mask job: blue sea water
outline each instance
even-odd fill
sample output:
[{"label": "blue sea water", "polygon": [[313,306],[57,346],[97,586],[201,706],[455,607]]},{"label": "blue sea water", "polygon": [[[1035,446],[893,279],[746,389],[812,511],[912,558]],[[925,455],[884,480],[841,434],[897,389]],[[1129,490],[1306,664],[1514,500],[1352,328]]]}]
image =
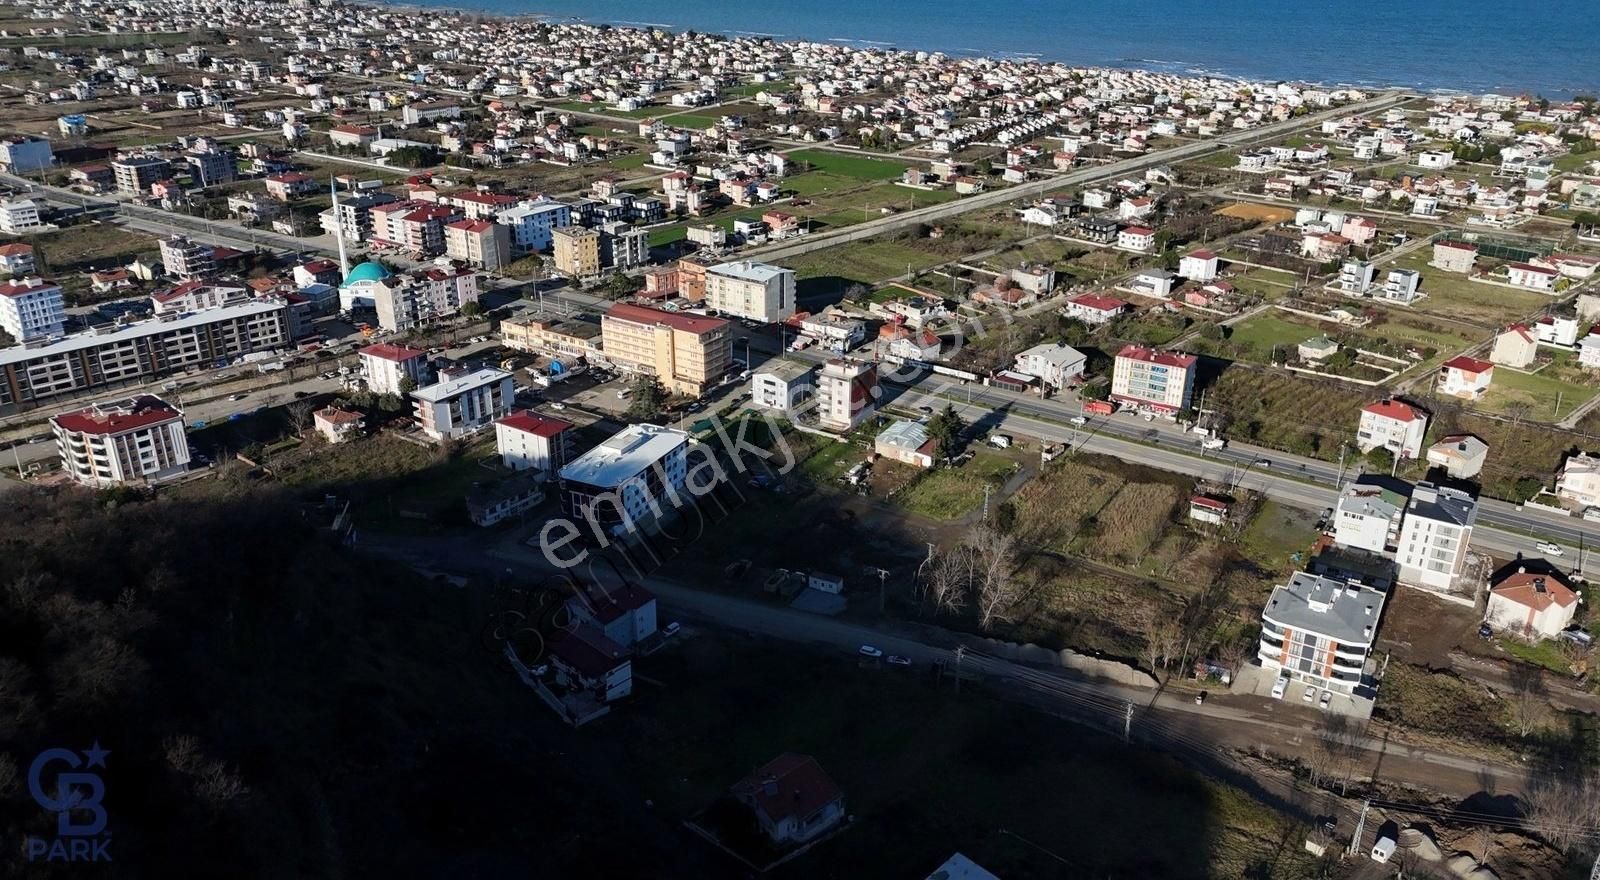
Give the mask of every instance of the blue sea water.
[{"label": "blue sea water", "polygon": [[989,3],[969,0],[459,0],[435,5],[462,5],[503,14],[540,14],[565,19],[793,39],[826,40],[971,55],[1037,57],[1077,64],[1366,86],[1389,85],[1424,90],[1542,94],[1553,99],[1600,91],[1600,0],[1392,0],[1376,2],[1331,2],[1320,0],[1030,0]]}]

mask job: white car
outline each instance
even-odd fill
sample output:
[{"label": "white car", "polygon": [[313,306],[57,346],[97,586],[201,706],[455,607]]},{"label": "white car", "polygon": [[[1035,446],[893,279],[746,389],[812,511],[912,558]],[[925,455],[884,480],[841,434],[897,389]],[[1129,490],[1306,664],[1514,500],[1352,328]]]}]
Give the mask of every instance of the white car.
[{"label": "white car", "polygon": [[1309,704],[1315,701],[1317,693],[1317,689],[1313,686],[1307,686],[1303,693],[1303,701]]},{"label": "white car", "polygon": [[858,653],[861,657],[871,659],[881,659],[884,655],[880,649],[870,645],[861,645],[858,649]]},{"label": "white car", "polygon": [[1559,545],[1552,542],[1544,541],[1536,543],[1536,549],[1545,555],[1557,557],[1564,555],[1564,549]]},{"label": "white car", "polygon": [[1285,693],[1289,679],[1286,677],[1279,677],[1275,682],[1271,691],[1271,697],[1274,699],[1282,699]]},{"label": "white car", "polygon": [[911,666],[911,662],[909,658],[896,655],[890,655],[885,659],[889,665],[903,667],[907,667]]},{"label": "white car", "polygon": [[550,408],[558,411],[563,410],[567,407],[563,402],[557,401],[548,403]]},{"label": "white car", "polygon": [[1333,696],[1332,692],[1328,690],[1324,690],[1321,695],[1319,701],[1319,707],[1325,710],[1329,708]]},{"label": "white car", "polygon": [[674,621],[667,624],[662,631],[664,637],[670,637],[676,635],[681,629],[680,623]]},{"label": "white car", "polygon": [[1081,427],[1086,425],[1088,420],[1085,416],[1080,415],[1070,419],[1070,424]]}]

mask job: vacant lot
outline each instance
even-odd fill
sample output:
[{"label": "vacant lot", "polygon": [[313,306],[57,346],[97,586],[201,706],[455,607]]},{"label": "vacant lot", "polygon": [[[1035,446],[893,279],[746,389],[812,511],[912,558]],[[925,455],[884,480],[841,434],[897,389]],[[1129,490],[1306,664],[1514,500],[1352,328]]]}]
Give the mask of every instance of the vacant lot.
[{"label": "vacant lot", "polygon": [[1593,396],[1597,391],[1593,388],[1556,378],[1549,369],[1533,374],[1521,373],[1505,368],[1495,370],[1492,384],[1482,400],[1475,405],[1485,411],[1539,421],[1553,422]]},{"label": "vacant lot", "polygon": [[1237,202],[1219,209],[1214,213],[1265,224],[1278,223],[1291,219],[1295,216],[1295,210],[1291,208],[1244,202]]},{"label": "vacant lot", "polygon": [[1269,310],[1247,320],[1231,325],[1227,338],[1234,353],[1247,359],[1263,364],[1270,363],[1273,350],[1280,347],[1293,348],[1305,340],[1335,332],[1331,324],[1319,326],[1312,322],[1290,319],[1277,310]]},{"label": "vacant lot", "polygon": [[986,451],[980,451],[959,468],[940,468],[925,474],[907,489],[897,495],[895,501],[910,511],[936,520],[952,520],[974,511],[984,500],[986,486],[991,492],[997,491],[1019,467],[1012,459]]},{"label": "vacant lot", "polygon": [[[788,751],[814,756],[842,791],[855,824],[770,875],[776,878],[925,876],[957,850],[1008,880],[1069,876],[1167,878],[1266,876],[1289,878],[1309,877],[1309,858],[1279,844],[1284,821],[1240,793],[1200,779],[1168,757],[1122,746],[1114,740],[989,696],[971,685],[960,694],[936,687],[926,670],[861,669],[851,661],[694,633],[651,658],[651,678],[661,685],[641,688],[628,708],[597,726],[594,735],[614,749],[657,810],[682,820],[702,811],[751,770]],[[1063,828],[1093,831],[1094,846],[1065,846]]]},{"label": "vacant lot", "polygon": [[1208,390],[1207,406],[1219,408],[1229,419],[1228,435],[1241,440],[1327,459],[1337,458],[1340,443],[1353,439],[1361,408],[1378,392],[1355,389],[1332,380],[1317,380],[1298,377],[1275,371],[1234,366],[1226,369]]},{"label": "vacant lot", "polygon": [[155,236],[107,223],[90,223],[25,238],[34,245],[40,271],[56,275],[114,268],[128,263],[141,254],[155,254],[158,249]]},{"label": "vacant lot", "polygon": [[1412,306],[1416,311],[1461,321],[1466,321],[1486,327],[1499,327],[1532,314],[1551,302],[1551,298],[1542,294],[1499,286],[1474,282],[1459,274],[1441,271],[1428,266],[1428,257],[1421,254],[1411,254],[1387,264],[1379,269],[1402,268],[1415,270],[1423,274],[1419,290],[1428,296]]},{"label": "vacant lot", "polygon": [[784,261],[788,267],[795,269],[800,296],[838,294],[855,284],[873,287],[889,279],[905,275],[908,270],[915,273],[946,261],[946,257],[932,250],[918,246],[918,240],[877,238],[828,248]]},{"label": "vacant lot", "polygon": [[861,180],[881,181],[898,178],[911,163],[819,150],[801,150],[788,155],[791,160],[807,163],[817,170]]}]

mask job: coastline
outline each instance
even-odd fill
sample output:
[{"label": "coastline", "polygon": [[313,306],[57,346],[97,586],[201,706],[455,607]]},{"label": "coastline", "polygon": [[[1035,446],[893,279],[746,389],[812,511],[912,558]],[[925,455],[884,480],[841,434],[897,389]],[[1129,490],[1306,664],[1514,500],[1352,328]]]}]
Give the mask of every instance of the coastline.
[{"label": "coastline", "polygon": [[[731,27],[706,27],[630,18],[625,10],[614,10],[614,16],[601,15],[597,9],[578,14],[536,9],[520,12],[455,2],[425,4],[384,0],[354,0],[355,4],[408,13],[426,14],[439,11],[508,22],[536,22],[552,25],[606,26],[644,31],[659,30],[677,34],[689,31],[731,39],[768,40],[788,44],[827,44],[885,52],[925,52],[963,60],[1050,64],[1060,64],[1075,68],[1115,70],[1261,84],[1283,83],[1328,89],[1399,90],[1425,95],[1531,94],[1537,92],[1551,99],[1569,99],[1577,93],[1600,91],[1600,80],[1591,86],[1581,85],[1542,90],[1527,86],[1487,88],[1481,83],[1458,82],[1451,84],[1399,77],[1340,77],[1301,75],[1282,69],[1270,72],[1225,63],[1222,59],[1193,61],[1144,56],[1125,52],[1115,57],[1099,58],[1074,57],[1071,51],[1030,50],[964,45],[941,46],[909,40],[902,42],[874,39],[858,36],[815,36],[777,31],[744,30]],[[959,42],[968,44],[982,29],[967,33]],[[530,6],[537,6],[543,0],[528,0]]]}]

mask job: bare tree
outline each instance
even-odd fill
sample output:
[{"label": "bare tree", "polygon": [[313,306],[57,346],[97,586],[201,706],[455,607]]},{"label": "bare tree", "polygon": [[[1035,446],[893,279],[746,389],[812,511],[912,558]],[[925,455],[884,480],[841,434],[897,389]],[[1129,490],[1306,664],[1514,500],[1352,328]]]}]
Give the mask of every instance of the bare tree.
[{"label": "bare tree", "polygon": [[1243,663],[1251,654],[1252,643],[1242,636],[1237,636],[1220,644],[1217,649],[1216,654],[1219,663],[1228,670],[1230,676],[1236,676]]},{"label": "bare tree", "polygon": [[994,621],[1007,619],[1006,614],[1018,599],[1019,589],[1013,574],[1016,563],[1015,538],[986,525],[978,525],[968,532],[963,541],[972,557],[974,572],[972,591],[981,629],[987,630]]},{"label": "bare tree", "polygon": [[297,435],[303,435],[310,423],[313,412],[313,406],[309,401],[301,400],[288,405],[285,409],[286,414]]},{"label": "bare tree", "polygon": [[1145,649],[1147,661],[1153,674],[1167,667],[1174,658],[1182,633],[1177,623],[1170,619],[1164,618],[1153,624],[1148,634]]},{"label": "bare tree", "polygon": [[948,552],[935,556],[924,570],[922,587],[925,596],[937,613],[955,613],[965,606],[967,592],[971,582],[971,561],[974,555],[969,547],[957,546]]},{"label": "bare tree", "polygon": [[1503,412],[1512,421],[1513,425],[1517,425],[1532,413],[1532,405],[1526,400],[1516,399],[1508,402],[1504,407]]},{"label": "bare tree", "polygon": [[1527,825],[1553,846],[1570,854],[1586,844],[1600,825],[1600,787],[1592,775],[1575,775],[1569,771],[1553,770],[1534,775],[1525,786],[1522,797]]},{"label": "bare tree", "polygon": [[1544,714],[1546,701],[1541,669],[1521,664],[1514,664],[1509,671],[1511,693],[1509,702],[1519,736],[1525,738],[1535,730]]}]

